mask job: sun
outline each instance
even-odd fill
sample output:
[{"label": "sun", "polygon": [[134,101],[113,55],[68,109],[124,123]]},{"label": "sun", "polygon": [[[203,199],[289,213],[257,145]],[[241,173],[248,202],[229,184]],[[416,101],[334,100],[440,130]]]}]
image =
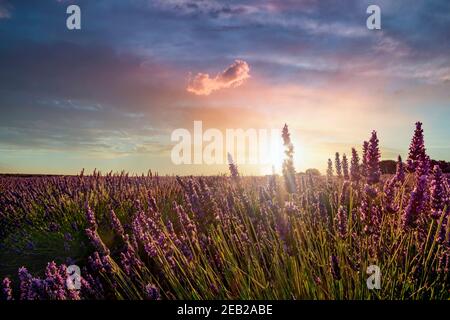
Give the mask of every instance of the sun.
[{"label": "sun", "polygon": [[261,174],[265,175],[269,175],[274,173],[277,174],[282,174],[282,167],[284,159],[285,154],[284,153],[284,148],[281,139],[271,139],[270,143],[265,147],[266,151],[266,155],[264,161],[260,166],[260,170]]}]

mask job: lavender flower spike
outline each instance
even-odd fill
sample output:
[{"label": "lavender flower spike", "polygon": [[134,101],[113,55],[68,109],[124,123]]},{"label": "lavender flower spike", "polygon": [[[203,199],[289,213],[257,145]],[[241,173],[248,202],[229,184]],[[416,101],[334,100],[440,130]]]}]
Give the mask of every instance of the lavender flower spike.
[{"label": "lavender flower spike", "polygon": [[367,168],[368,166],[367,159],[369,148],[369,143],[368,141],[364,141],[363,143],[363,147],[362,164],[362,170],[361,174],[365,177],[367,177]]},{"label": "lavender flower spike", "polygon": [[347,221],[348,217],[347,216],[347,212],[343,206],[340,206],[338,210],[337,216],[336,218],[337,222],[337,226],[339,235],[341,238],[345,238],[347,233]]},{"label": "lavender flower spike", "polygon": [[332,275],[335,280],[340,280],[341,278],[341,276],[339,264],[337,257],[334,255],[333,254],[330,258],[330,267]]},{"label": "lavender flower spike", "polygon": [[380,180],[381,174],[379,161],[380,159],[380,153],[378,144],[379,142],[376,131],[373,131],[369,144],[369,147],[367,155],[367,184],[372,185],[378,183]]},{"label": "lavender flower spike", "polygon": [[333,164],[331,159],[328,159],[327,168],[327,178],[330,179],[332,178],[333,174]]},{"label": "lavender flower spike", "polygon": [[399,154],[397,162],[396,169],[395,179],[402,184],[404,183],[405,179],[405,172],[404,167],[401,156]]},{"label": "lavender flower spike", "polygon": [[340,159],[340,156],[338,152],[336,152],[335,157],[335,163],[336,173],[338,177],[342,177],[342,167]]},{"label": "lavender flower spike", "polygon": [[0,298],[0,300],[4,300],[9,301],[14,300],[13,296],[12,295],[11,282],[9,278],[7,277],[5,277],[2,282],[2,290]]},{"label": "lavender flower spike", "polygon": [[239,174],[237,166],[234,162],[232,157],[230,153],[227,154],[228,159],[229,169],[231,176],[233,179],[237,179],[239,176]]},{"label": "lavender flower spike", "polygon": [[98,226],[96,221],[95,214],[92,210],[89,205],[87,205],[86,212],[86,217],[88,224],[89,228],[95,230],[97,230]]},{"label": "lavender flower spike", "polygon": [[350,178],[352,182],[357,182],[360,180],[360,176],[359,159],[358,154],[355,148],[352,148],[352,155],[350,167]]},{"label": "lavender flower spike", "polygon": [[111,209],[110,212],[111,225],[113,230],[119,235],[122,237],[124,236],[124,230],[122,225],[120,221],[114,211],[114,210]]},{"label": "lavender flower spike", "polygon": [[20,284],[20,300],[28,300],[31,289],[32,276],[31,275],[25,267],[21,267],[18,271],[19,278]]},{"label": "lavender flower spike", "polygon": [[438,165],[435,165],[433,171],[433,175],[430,188],[431,194],[431,206],[432,212],[431,214],[434,219],[439,219],[442,213],[445,206],[446,198],[446,191],[445,191],[442,171]]},{"label": "lavender flower spike", "polygon": [[149,300],[160,300],[160,295],[159,290],[156,286],[152,284],[149,284],[145,286],[146,299]]},{"label": "lavender flower spike", "polygon": [[427,201],[426,191],[427,183],[427,176],[421,176],[418,181],[416,186],[412,192],[411,191],[411,196],[402,218],[402,225],[404,229],[410,228],[414,228],[417,226],[417,222],[422,212]]},{"label": "lavender flower spike", "polygon": [[346,154],[343,154],[342,161],[342,166],[344,178],[345,180],[349,180],[349,167],[348,160]]},{"label": "lavender flower spike", "polygon": [[110,252],[109,250],[103,242],[98,234],[95,230],[87,229],[85,231],[87,235],[91,242],[91,243],[98,252],[106,256],[110,254]]},{"label": "lavender flower spike", "polygon": [[290,138],[290,134],[286,123],[283,128],[282,133],[283,144],[285,148],[285,153],[286,157],[283,163],[282,169],[285,182],[286,188],[289,193],[295,193],[297,188],[296,181],[296,174],[294,166],[294,162],[293,158],[294,152],[294,148]]},{"label": "lavender flower spike", "polygon": [[422,122],[416,122],[416,126],[412,140],[409,149],[409,153],[407,163],[409,172],[415,172],[419,166],[421,161],[424,161],[426,157],[426,151],[424,143],[424,138],[422,126]]}]

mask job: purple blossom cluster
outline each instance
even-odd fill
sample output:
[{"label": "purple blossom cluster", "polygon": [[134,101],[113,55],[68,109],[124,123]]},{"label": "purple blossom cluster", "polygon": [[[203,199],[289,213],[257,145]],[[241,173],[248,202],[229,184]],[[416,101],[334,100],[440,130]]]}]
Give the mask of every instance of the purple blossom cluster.
[{"label": "purple blossom cluster", "polygon": [[378,183],[380,180],[381,175],[380,166],[380,159],[379,142],[376,131],[373,131],[369,143],[369,145],[366,156],[367,170],[367,183],[371,185]]},{"label": "purple blossom cluster", "polygon": [[232,157],[230,153],[227,154],[229,167],[230,174],[233,179],[237,179],[239,176],[239,174],[237,166]]},{"label": "purple blossom cluster", "polygon": [[283,163],[283,175],[285,179],[286,188],[289,193],[295,193],[297,188],[296,185],[296,172],[295,172],[293,156],[294,152],[294,147],[291,141],[289,130],[286,123],[283,128],[282,133],[283,144],[285,148],[285,153],[286,157]]},{"label": "purple blossom cluster", "polygon": [[340,159],[340,155],[337,151],[335,154],[335,165],[336,173],[338,177],[342,177],[342,164]]},{"label": "purple blossom cluster", "polygon": [[411,172],[415,172],[421,167],[426,166],[427,158],[423,132],[422,126],[422,122],[416,122],[416,126],[412,140],[409,149],[409,153],[407,162],[408,166],[408,170]]},{"label": "purple blossom cluster", "polygon": [[[20,285],[19,289],[20,293],[20,300],[79,300],[80,296],[78,290],[70,290],[66,282],[68,275],[66,265],[62,264],[58,266],[53,260],[47,264],[43,278],[35,277],[24,267],[19,268],[18,277]],[[11,288],[10,290],[11,282],[6,277],[3,284],[5,295],[7,300],[12,300],[13,298]]]},{"label": "purple blossom cluster", "polygon": [[360,181],[361,175],[361,171],[360,167],[359,158],[358,154],[355,148],[352,148],[352,155],[350,167],[350,178],[352,182],[357,183]]}]

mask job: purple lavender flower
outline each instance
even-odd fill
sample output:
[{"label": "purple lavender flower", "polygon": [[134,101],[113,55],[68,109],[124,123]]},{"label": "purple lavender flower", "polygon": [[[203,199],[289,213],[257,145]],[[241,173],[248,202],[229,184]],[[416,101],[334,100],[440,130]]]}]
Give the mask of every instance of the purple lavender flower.
[{"label": "purple lavender flower", "polygon": [[63,274],[61,274],[59,269],[54,261],[48,263],[45,273],[46,278],[43,284],[47,296],[52,300],[66,300],[66,293],[65,276],[66,278],[65,265],[64,270]]},{"label": "purple lavender flower", "polygon": [[86,214],[86,218],[88,223],[88,227],[93,230],[97,230],[98,226],[96,221],[95,214],[91,209],[89,205],[87,205]]},{"label": "purple lavender flower", "polygon": [[379,142],[376,131],[372,131],[372,135],[369,144],[366,161],[367,161],[367,184],[372,185],[378,183],[380,180],[381,174],[379,161],[380,157],[380,153],[378,144]]},{"label": "purple lavender flower", "polygon": [[103,271],[103,264],[101,260],[100,256],[98,252],[94,252],[91,256],[88,257],[88,263],[91,269],[95,271],[99,272]]},{"label": "purple lavender flower", "polygon": [[28,300],[41,300],[46,299],[48,298],[46,294],[45,282],[41,279],[37,278],[32,278],[31,281],[29,293],[27,299]]},{"label": "purple lavender flower", "polygon": [[59,266],[59,273],[63,279],[63,283],[61,285],[65,290],[66,297],[65,298],[69,300],[80,300],[80,291],[74,288],[69,288],[66,281],[67,281],[69,276],[74,275],[69,272],[68,273],[67,266],[63,264]]},{"label": "purple lavender flower", "polygon": [[82,273],[83,275],[80,280],[81,284],[81,295],[84,297],[102,300],[104,299],[105,291],[101,281],[99,277],[95,277],[85,268],[83,268]]},{"label": "purple lavender flower", "polygon": [[150,196],[148,199],[148,206],[151,212],[154,216],[156,218],[160,218],[160,214],[159,209],[157,205],[156,200],[153,196]]},{"label": "purple lavender flower", "polygon": [[92,255],[88,257],[88,263],[91,269],[97,272],[102,273],[111,273],[112,271],[112,266],[111,261],[109,255],[103,255],[99,254],[99,252],[95,251]]},{"label": "purple lavender flower", "polygon": [[122,237],[124,236],[124,230],[122,225],[120,221],[114,211],[114,210],[111,209],[110,211],[110,215],[111,223],[112,228],[116,233],[117,234]]},{"label": "purple lavender flower", "polygon": [[404,183],[405,179],[405,172],[404,167],[401,156],[399,154],[397,162],[396,169],[395,179],[402,184]]},{"label": "purple lavender flower", "polygon": [[[149,229],[151,225],[152,233],[156,234],[160,232],[154,225],[153,221],[145,218],[144,213],[141,211],[135,214],[135,216],[132,222],[132,227],[133,233],[136,237],[139,242],[143,244],[144,249],[148,256],[152,258],[157,255],[157,250],[155,242],[147,229]],[[157,236],[154,237],[157,238]]]},{"label": "purple lavender flower", "polygon": [[342,167],[340,159],[340,156],[338,152],[336,152],[335,155],[335,163],[336,173],[339,178],[342,177]]},{"label": "purple lavender flower", "polygon": [[71,223],[71,227],[74,232],[78,232],[79,230],[78,225],[76,221],[75,221]]},{"label": "purple lavender flower", "polygon": [[2,282],[2,290],[0,300],[4,300],[9,301],[14,300],[13,296],[12,295],[11,282],[9,278],[7,277],[5,277]]},{"label": "purple lavender flower", "polygon": [[350,166],[350,178],[352,182],[358,182],[360,179],[360,170],[359,159],[358,154],[355,148],[352,148],[352,156]]},{"label": "purple lavender flower", "polygon": [[343,154],[342,161],[342,166],[344,178],[345,180],[349,180],[349,167],[348,160],[346,154]]},{"label": "purple lavender flower", "polygon": [[151,284],[147,284],[145,287],[146,300],[159,300],[161,299],[160,295],[159,290],[155,285]]},{"label": "purple lavender flower", "polygon": [[336,218],[337,222],[337,226],[339,235],[341,238],[345,238],[347,233],[347,221],[348,219],[347,210],[341,205],[338,210]]},{"label": "purple lavender flower", "polygon": [[333,176],[333,164],[331,159],[328,159],[327,168],[327,178],[330,182]]},{"label": "purple lavender flower", "polygon": [[285,180],[286,188],[289,193],[295,193],[297,188],[296,183],[296,174],[294,166],[293,156],[294,152],[294,148],[290,138],[290,135],[287,124],[285,124],[282,131],[283,144],[285,148],[285,153],[286,157],[283,163],[282,169]]},{"label": "purple lavender flower", "polygon": [[68,232],[64,234],[64,240],[68,242],[69,242],[73,241],[73,237],[72,237],[71,233]]},{"label": "purple lavender flower", "polygon": [[335,255],[331,255],[330,260],[330,268],[332,275],[335,280],[340,280],[341,278],[341,274],[338,260],[336,256]]},{"label": "purple lavender flower", "polygon": [[[426,166],[426,151],[424,142],[424,138],[422,126],[422,122],[416,122],[416,126],[412,140],[410,144],[408,157],[407,162],[408,172],[416,172],[420,165]],[[422,175],[418,175],[419,177]]]},{"label": "purple lavender flower", "polygon": [[402,220],[402,225],[404,229],[410,228],[414,228],[417,226],[417,222],[422,212],[427,201],[427,176],[421,176],[418,181],[414,189],[411,193],[409,201],[407,206],[404,212]]},{"label": "purple lavender flower", "polygon": [[157,256],[157,248],[153,240],[151,240],[151,238],[146,235],[146,239],[144,242],[144,249],[150,258],[153,258]]},{"label": "purple lavender flower", "polygon": [[57,232],[61,229],[60,228],[59,224],[58,224],[54,222],[50,222],[49,225],[48,230],[49,228],[49,232]]},{"label": "purple lavender flower", "polygon": [[378,193],[376,189],[370,185],[366,184],[364,188],[363,196],[359,210],[362,222],[364,227],[364,231],[369,235],[377,233],[378,224],[379,220],[379,215],[380,211],[374,203],[374,199],[376,198]]},{"label": "purple lavender flower", "polygon": [[450,250],[448,249],[446,250],[441,252],[438,262],[438,267],[437,271],[447,276],[450,271]]},{"label": "purple lavender flower", "polygon": [[234,162],[232,157],[230,153],[227,154],[228,159],[229,169],[231,176],[233,179],[237,179],[239,176],[239,174],[237,166]]},{"label": "purple lavender flower", "polygon": [[427,155],[425,155],[419,162],[418,160],[418,165],[416,169],[416,175],[419,177],[423,175],[428,176],[431,168],[431,160],[429,156]]},{"label": "purple lavender flower", "polygon": [[190,239],[193,240],[196,238],[197,232],[197,228],[193,220],[191,219],[183,208],[183,207],[174,202],[173,204],[179,220],[181,226]]},{"label": "purple lavender flower", "polygon": [[131,275],[132,271],[132,270],[139,271],[142,269],[144,265],[136,253],[134,249],[130,243],[128,239],[128,237],[126,237],[125,249],[120,255],[121,259],[121,263],[124,269],[124,270],[127,275]]},{"label": "purple lavender flower", "polygon": [[383,200],[384,207],[387,212],[393,213],[397,211],[399,206],[395,204],[395,185],[397,180],[395,176],[392,178],[387,180],[384,186],[384,196]]},{"label": "purple lavender flower", "polygon": [[342,187],[341,192],[339,196],[339,204],[342,205],[348,205],[350,202],[350,183],[347,179],[342,185]]},{"label": "purple lavender flower", "polygon": [[96,230],[86,229],[85,230],[86,234],[90,240],[91,243],[97,251],[98,251],[103,255],[109,255],[110,253],[109,249],[106,246],[101,239]]},{"label": "purple lavender flower", "polygon": [[368,163],[367,159],[369,150],[369,143],[368,141],[364,141],[363,143],[363,147],[362,164],[362,173],[361,171],[362,176],[367,177]]},{"label": "purple lavender flower", "polygon": [[25,267],[21,267],[20,269],[19,267],[18,273],[20,284],[20,300],[28,300],[29,298],[31,286],[32,277],[31,275]]},{"label": "purple lavender flower", "polygon": [[438,220],[441,216],[442,213],[445,206],[446,198],[446,192],[445,190],[442,171],[438,165],[434,165],[433,174],[430,187],[431,195],[431,206],[432,212],[431,214],[434,219]]},{"label": "purple lavender flower", "polygon": [[[450,221],[449,220],[449,214],[447,209],[447,213],[443,218],[441,228],[438,233],[436,237],[436,241],[441,244],[442,244],[446,245],[450,250],[450,238],[447,238],[447,229],[447,225]],[[447,243],[446,244],[446,239],[447,239]]]}]

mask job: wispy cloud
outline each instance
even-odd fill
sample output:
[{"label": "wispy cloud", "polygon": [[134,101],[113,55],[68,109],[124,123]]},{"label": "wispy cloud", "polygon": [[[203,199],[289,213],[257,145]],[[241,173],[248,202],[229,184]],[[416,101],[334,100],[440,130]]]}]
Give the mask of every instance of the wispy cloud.
[{"label": "wispy cloud", "polygon": [[188,84],[187,91],[193,93],[197,95],[208,95],[215,91],[226,88],[237,87],[241,85],[246,79],[250,78],[250,68],[247,62],[240,60],[235,60],[235,62],[226,69],[214,77],[210,77],[210,75],[205,73],[199,73],[194,77],[190,79]]},{"label": "wispy cloud", "polygon": [[7,19],[11,17],[11,13],[10,6],[6,3],[4,1],[0,0],[0,19]]},{"label": "wispy cloud", "polygon": [[233,5],[214,0],[200,0],[195,1],[191,0],[156,0],[151,3],[155,7],[166,11],[170,11],[177,14],[181,15],[204,14],[208,15],[212,17],[229,17],[246,12],[246,7],[239,5]]}]

